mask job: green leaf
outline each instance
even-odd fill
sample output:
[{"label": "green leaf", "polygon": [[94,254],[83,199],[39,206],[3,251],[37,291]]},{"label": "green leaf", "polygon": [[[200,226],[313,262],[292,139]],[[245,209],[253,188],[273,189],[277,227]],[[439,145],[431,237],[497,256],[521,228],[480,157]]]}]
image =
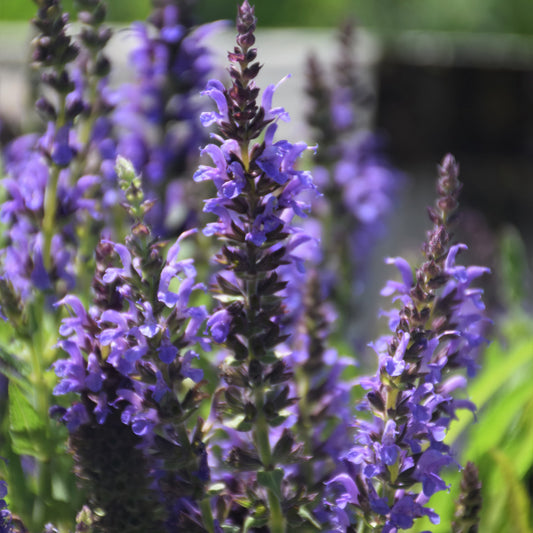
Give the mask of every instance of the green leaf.
[{"label": "green leaf", "polygon": [[317,522],[311,512],[307,509],[305,505],[300,506],[300,507],[298,511],[298,515],[310,523],[319,530],[322,528],[321,524]]},{"label": "green leaf", "polygon": [[499,450],[493,450],[491,454],[499,471],[503,478],[506,491],[506,512],[505,514],[507,523],[512,531],[523,533],[532,533],[529,523],[530,503],[526,489],[518,478],[513,464],[507,455]]},{"label": "green leaf", "polygon": [[31,385],[27,377],[30,374],[31,368],[27,363],[9,352],[2,347],[0,347],[0,373],[7,377],[12,383],[15,382],[26,389],[28,393],[31,389]]},{"label": "green leaf", "polygon": [[533,421],[531,417],[531,413],[533,408],[533,395],[531,395],[529,402],[523,406],[522,413],[517,425],[515,434],[510,438],[504,438],[503,442],[505,446],[506,453],[509,457],[513,457],[513,465],[518,476],[523,479],[531,469],[533,465]]},{"label": "green leaf", "polygon": [[[524,342],[519,342],[510,347],[505,348],[498,343],[493,343],[485,352],[484,370],[473,382],[470,388],[471,399],[480,410],[502,387],[507,385],[512,376],[517,375],[523,366],[533,361],[533,339],[529,338]],[[471,416],[464,415],[450,427],[448,434],[448,442],[452,444],[471,422]]]},{"label": "green leaf", "polygon": [[12,446],[14,451],[19,454],[26,454],[45,459],[40,444],[44,442],[46,437],[47,421],[42,419],[37,413],[30,401],[21,388],[15,383],[10,383],[9,388],[9,428],[12,441]]},{"label": "green leaf", "polygon": [[257,474],[257,480],[260,486],[265,487],[273,493],[278,500],[278,501],[282,501],[281,484],[284,475],[283,470],[279,469],[267,471],[259,471]]},{"label": "green leaf", "polygon": [[511,427],[517,423],[517,415],[533,396],[533,389],[530,382],[530,372],[515,376],[520,379],[521,383],[516,383],[504,390],[502,394],[498,394],[479,415],[479,422],[472,427],[467,448],[466,455],[474,459],[494,448],[499,447],[501,443],[508,441],[511,433]]}]

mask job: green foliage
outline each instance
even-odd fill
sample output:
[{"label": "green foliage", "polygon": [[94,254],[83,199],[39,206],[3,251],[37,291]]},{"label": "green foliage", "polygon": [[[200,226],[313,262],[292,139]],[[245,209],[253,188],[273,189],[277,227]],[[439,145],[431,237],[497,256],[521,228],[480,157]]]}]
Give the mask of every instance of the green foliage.
[{"label": "green foliage", "polygon": [[[533,11],[529,0],[450,0],[446,2],[435,0],[316,0],[255,0],[256,12],[262,27],[322,27],[335,26],[346,17],[355,17],[365,26],[386,32],[404,30],[491,32],[533,34]],[[117,22],[127,22],[146,18],[151,4],[150,0],[117,1],[109,2],[109,20]],[[222,19],[234,20],[237,1],[232,0],[199,0],[199,10],[203,21]],[[28,20],[34,16],[35,6],[30,0],[1,0],[0,5],[0,20]],[[63,0],[65,10],[72,12],[73,0]]]},{"label": "green foliage", "polygon": [[46,420],[41,419],[39,415],[30,401],[19,386],[15,383],[9,384],[9,427],[13,450],[18,454],[30,455],[38,458],[42,460],[46,459],[46,455],[40,448],[40,444],[44,442],[46,438]]},{"label": "green foliage", "polygon": [[[116,0],[108,3],[108,20],[118,22],[127,22],[137,20],[145,19],[150,10],[151,0],[134,0],[122,1]],[[15,20],[29,20],[35,16],[36,7],[35,3],[30,0],[0,0],[0,21]],[[74,0],[63,0],[62,4],[67,12],[72,13],[76,12],[74,8],[75,4]]]},{"label": "green foliage", "polygon": [[[451,0],[444,2],[437,0],[337,0],[290,0],[255,0],[254,5],[262,27],[272,26],[281,27],[321,27],[334,26],[347,17],[354,17],[361,21],[363,26],[385,32],[403,30],[494,32],[533,34],[533,11],[529,0]],[[234,0],[200,0],[201,12],[206,20],[217,18],[233,19],[235,6]]]}]

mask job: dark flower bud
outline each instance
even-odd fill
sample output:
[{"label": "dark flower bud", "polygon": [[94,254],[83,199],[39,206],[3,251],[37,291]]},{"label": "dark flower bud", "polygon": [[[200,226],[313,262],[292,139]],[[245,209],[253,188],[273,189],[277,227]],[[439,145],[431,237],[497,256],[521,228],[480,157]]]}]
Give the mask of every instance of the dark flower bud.
[{"label": "dark flower bud", "polygon": [[377,411],[385,413],[385,403],[381,395],[378,391],[371,391],[367,394],[367,398],[370,403]]},{"label": "dark flower bud", "polygon": [[52,405],[49,410],[48,413],[51,419],[60,420],[62,419],[65,414],[66,414],[67,410],[66,408],[58,405]]},{"label": "dark flower bud", "polygon": [[261,65],[257,62],[253,64],[245,69],[244,68],[243,75],[244,79],[249,80],[251,80],[255,78],[258,74],[261,68]]},{"label": "dark flower bud", "polygon": [[108,58],[104,55],[100,55],[97,59],[94,68],[94,74],[99,77],[103,77],[107,76],[110,72],[111,68],[111,64]]},{"label": "dark flower bud", "polygon": [[250,381],[255,385],[260,385],[263,380],[263,367],[261,363],[256,359],[251,359],[249,363],[249,369],[248,369]]},{"label": "dark flower bud", "polygon": [[41,116],[42,116],[44,120],[49,121],[55,121],[57,116],[55,108],[51,102],[44,97],[40,97],[36,102],[36,109]]},{"label": "dark flower bud", "polygon": [[59,75],[54,72],[43,73],[42,78],[43,83],[45,83],[49,85],[58,92],[62,94],[67,94],[75,89],[74,84],[70,79],[70,77],[67,71],[63,70]]},{"label": "dark flower bud", "polygon": [[92,14],[92,20],[90,24],[94,25],[98,25],[102,24],[105,20],[107,12],[107,10],[106,6],[103,2],[99,2]]},{"label": "dark flower bud", "polygon": [[257,410],[253,403],[249,402],[245,402],[247,403],[244,406],[244,412],[245,418],[247,422],[253,422],[255,419],[257,415]]},{"label": "dark flower bud", "polygon": [[238,470],[243,471],[255,471],[262,467],[262,464],[257,454],[243,449],[239,447],[234,447],[230,452],[227,460],[230,466]]},{"label": "dark flower bud", "polygon": [[237,37],[237,41],[239,45],[246,49],[254,45],[255,43],[255,37],[253,33],[245,33],[247,34],[240,35]]},{"label": "dark flower bud", "polygon": [[281,436],[275,445],[273,451],[273,455],[278,463],[286,463],[290,454],[291,454],[295,441],[294,436],[289,429],[285,428]]},{"label": "dark flower bud", "polygon": [[65,117],[67,121],[73,121],[76,116],[80,115],[84,111],[85,107],[84,103],[80,98],[76,98],[67,103],[66,109],[66,113]]},{"label": "dark flower bud", "polygon": [[272,369],[265,377],[265,381],[273,385],[281,383],[288,381],[292,377],[292,373],[287,369],[287,366],[283,360],[279,360],[273,365]]},{"label": "dark flower bud", "polygon": [[80,38],[86,47],[91,48],[99,48],[101,47],[98,33],[92,28],[84,27],[80,34]]},{"label": "dark flower bud", "polygon": [[461,492],[459,498],[456,503],[455,519],[452,525],[452,533],[477,533],[482,505],[481,485],[477,468],[472,462],[468,462],[463,471],[461,482]]},{"label": "dark flower bud", "polygon": [[243,401],[240,392],[239,388],[233,386],[229,386],[224,391],[224,399],[227,405],[232,411],[239,412],[243,412]]}]

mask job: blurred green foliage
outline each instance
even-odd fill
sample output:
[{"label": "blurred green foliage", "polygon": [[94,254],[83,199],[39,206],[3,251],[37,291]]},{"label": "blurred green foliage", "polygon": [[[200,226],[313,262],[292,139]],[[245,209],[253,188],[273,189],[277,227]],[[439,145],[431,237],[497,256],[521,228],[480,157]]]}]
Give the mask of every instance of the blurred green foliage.
[{"label": "blurred green foliage", "polygon": [[[107,2],[109,11],[108,20],[116,22],[127,22],[146,18],[150,10],[151,0],[110,0]],[[0,21],[19,20],[29,20],[34,16],[37,9],[36,3],[32,0],[0,0]],[[74,0],[62,0],[62,4],[67,12],[73,12]]]},{"label": "blurred green foliage", "polygon": [[[384,33],[402,30],[428,30],[533,34],[533,12],[531,0],[446,0],[369,0],[255,0],[256,14],[261,22],[261,27],[322,27],[335,26],[347,16],[357,18],[362,25]],[[125,22],[145,18],[150,9],[150,0],[109,0],[110,21]],[[198,12],[200,20],[235,19],[238,0],[198,0]],[[31,0],[0,0],[0,20],[27,20],[33,16],[35,5]],[[63,0],[67,9],[71,8],[73,0]]]}]

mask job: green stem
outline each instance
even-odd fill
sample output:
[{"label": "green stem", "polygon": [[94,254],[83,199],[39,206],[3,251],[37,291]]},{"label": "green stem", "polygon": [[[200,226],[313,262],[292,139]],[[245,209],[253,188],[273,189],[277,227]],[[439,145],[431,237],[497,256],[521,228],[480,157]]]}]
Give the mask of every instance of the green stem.
[{"label": "green stem", "polygon": [[[265,470],[272,470],[275,465],[272,456],[269,437],[269,426],[263,412],[264,400],[264,391],[262,387],[258,387],[255,392],[256,407],[258,413],[253,434],[256,447],[259,453],[259,456]],[[285,533],[285,522],[280,502],[278,497],[272,489],[268,488],[267,491],[270,513],[269,524],[271,533]]]},{"label": "green stem", "polygon": [[[48,412],[50,404],[50,396],[44,373],[47,364],[44,357],[45,345],[43,334],[43,324],[42,317],[44,312],[45,299],[43,293],[38,293],[34,302],[31,306],[31,320],[34,330],[31,338],[30,345],[32,372],[32,380],[35,392],[33,400],[34,408],[40,419],[47,421],[49,420]],[[32,517],[35,525],[42,525],[45,519],[46,511],[46,501],[50,499],[51,489],[51,466],[50,462],[51,454],[51,434],[47,431],[43,442],[39,443],[41,459],[36,462],[36,498],[33,510]]]},{"label": "green stem", "polygon": [[[53,164],[51,168],[49,177],[45,193],[43,223],[43,262],[46,270],[49,271],[52,263],[51,252],[51,242],[55,232],[55,222],[57,206],[57,192],[60,169],[57,165]],[[63,95],[60,99],[58,117],[56,121],[56,131],[64,125],[65,121],[65,98]]]},{"label": "green stem", "polygon": [[43,224],[43,260],[45,268],[48,272],[50,270],[52,262],[51,253],[51,243],[55,230],[55,220],[57,205],[57,193],[59,173],[59,168],[55,164],[51,169],[49,180],[46,188]]},{"label": "green stem", "polygon": [[[313,449],[311,435],[312,425],[309,404],[307,399],[310,386],[310,380],[309,376],[302,367],[298,366],[295,369],[295,375],[297,383],[299,399],[298,404],[299,417],[298,432],[299,439],[304,445],[304,451],[305,455],[313,457]],[[313,466],[311,461],[304,461],[301,465],[301,471],[308,487],[310,487],[317,481],[313,479]]]},{"label": "green stem", "polygon": [[276,495],[270,490],[268,490],[268,497],[270,513],[270,529],[271,533],[285,533],[286,529],[285,526],[285,522],[282,511],[280,503]]}]

